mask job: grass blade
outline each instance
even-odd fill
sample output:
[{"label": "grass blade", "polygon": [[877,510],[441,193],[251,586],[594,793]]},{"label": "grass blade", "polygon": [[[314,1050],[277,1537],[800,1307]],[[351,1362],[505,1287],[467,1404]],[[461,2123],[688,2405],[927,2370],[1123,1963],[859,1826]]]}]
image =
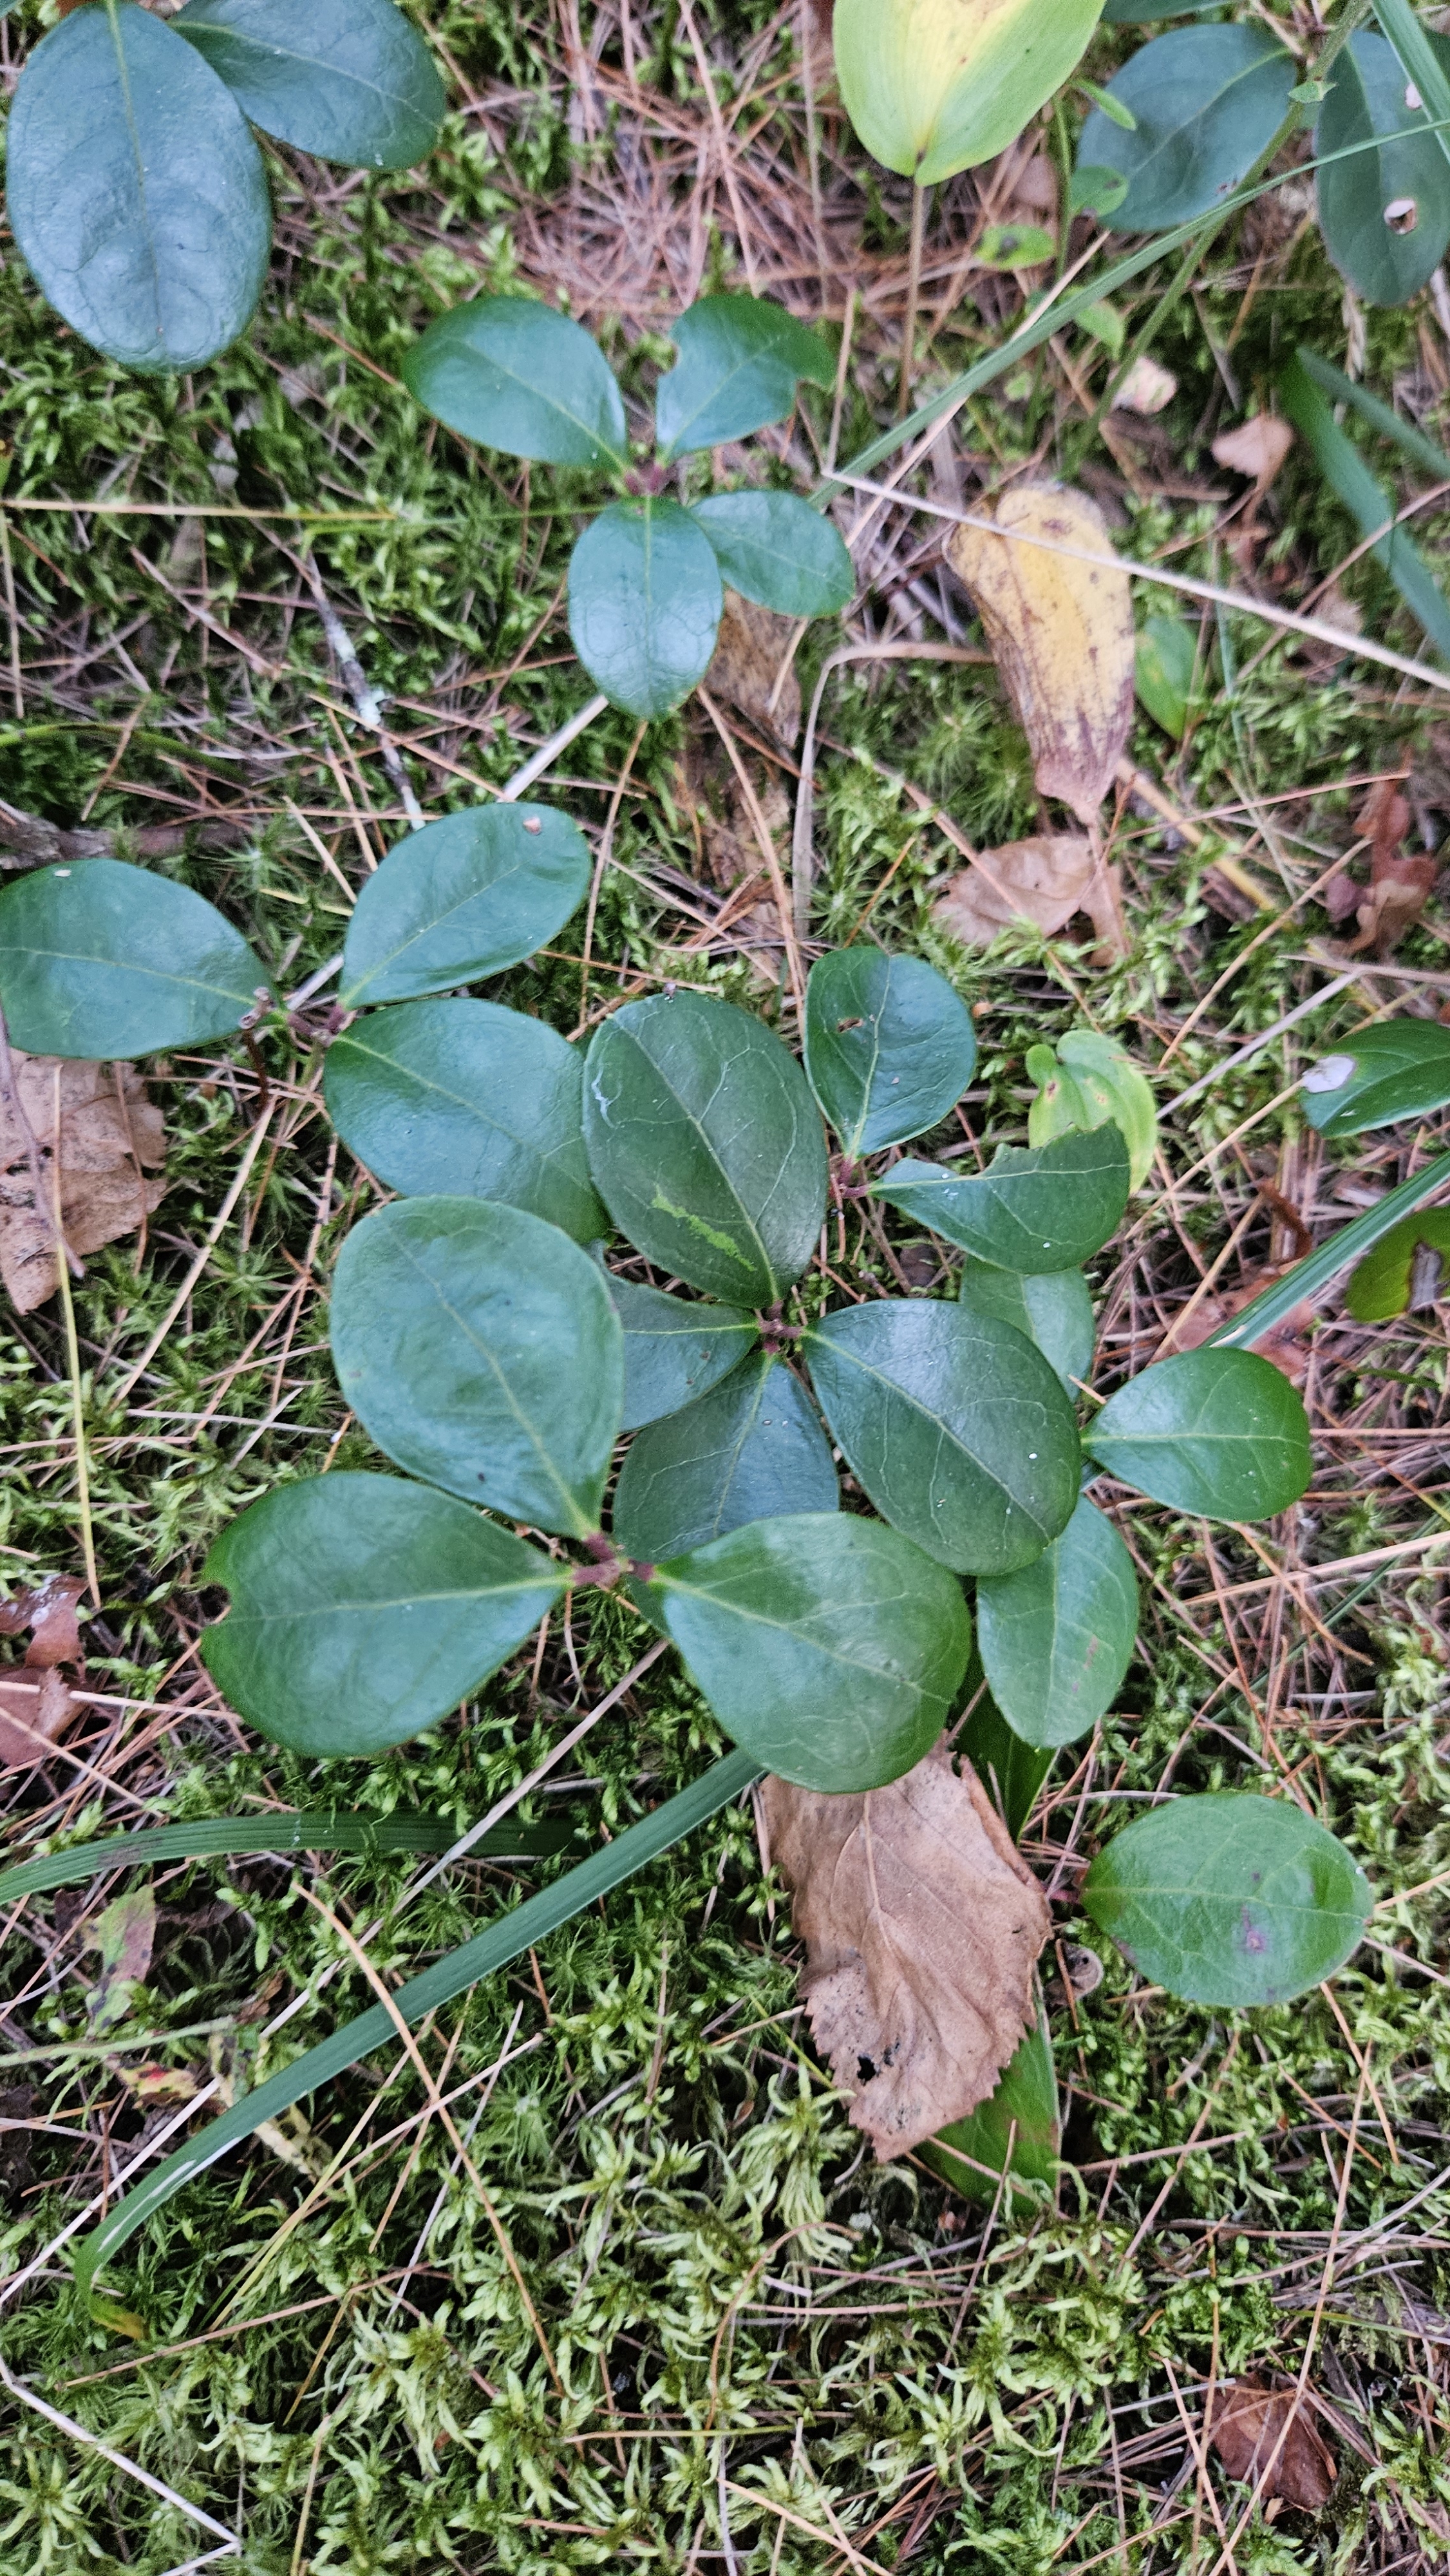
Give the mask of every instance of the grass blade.
[{"label": "grass blade", "polygon": [[1216,1346],[1246,1348],[1287,1317],[1300,1301],[1321,1291],[1350,1263],[1369,1251],[1401,1219],[1416,1212],[1450,1182],[1450,1153],[1445,1153],[1298,1262],[1281,1279],[1264,1290],[1209,1339]]},{"label": "grass blade", "polygon": [[1386,571],[1439,654],[1450,662],[1450,606],[1405,530],[1392,526],[1397,508],[1334,419],[1328,403],[1296,353],[1279,373],[1278,386],[1285,414],[1305,440],[1332,490],[1358,523],[1363,537],[1377,536],[1370,552]]},{"label": "grass blade", "polygon": [[1441,150],[1450,159],[1450,135],[1443,120],[1450,119],[1450,80],[1408,0],[1375,0],[1375,12],[1384,34],[1398,58],[1407,80],[1414,86],[1429,116],[1436,121]]},{"label": "grass blade", "polygon": [[1335,402],[1351,406],[1374,429],[1397,444],[1401,450],[1440,479],[1450,478],[1450,454],[1328,361],[1301,345],[1296,353],[1300,367]]},{"label": "grass blade", "polygon": [[[284,1811],[246,1818],[228,1817],[191,1821],[75,1846],[0,1871],[0,1903],[7,1903],[118,1869],[182,1859],[329,1850],[367,1855],[444,1852],[459,1838],[459,1829],[452,1821],[419,1815],[396,1815],[387,1818],[321,1811]],[[500,1824],[471,1847],[469,1858],[548,1856],[567,1847],[573,1829],[561,1820],[557,1824]]]}]

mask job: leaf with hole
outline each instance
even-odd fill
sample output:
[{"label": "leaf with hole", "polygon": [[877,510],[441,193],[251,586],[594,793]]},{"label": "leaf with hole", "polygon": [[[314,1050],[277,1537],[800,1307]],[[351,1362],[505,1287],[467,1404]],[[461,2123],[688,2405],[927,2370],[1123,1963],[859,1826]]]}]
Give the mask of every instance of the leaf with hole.
[{"label": "leaf with hole", "polygon": [[274,1488],[229,1525],[211,1550],[200,1579],[231,1593],[228,1615],[203,1633],[202,1657],[228,1704],[270,1739],[311,1757],[371,1756],[446,1716],[521,1646],[562,1594],[561,1572],[539,1551],[443,1494],[389,1475],[336,1472]]},{"label": "leaf with hole", "polygon": [[343,1008],[416,998],[497,975],[551,939],[584,898],[590,877],[589,849],[580,830],[568,817],[548,806],[503,803],[467,808],[426,825],[393,848],[360,890],[345,942],[340,998]]},{"label": "leaf with hole", "polygon": [[946,1118],[969,1084],[976,1061],[976,1041],[970,1013],[945,978],[923,961],[864,948],[831,951],[813,966],[807,984],[804,1052],[807,1075],[823,1113],[839,1136],[844,1153],[852,1161],[928,1131]]},{"label": "leaf with hole", "polygon": [[1346,1310],[1354,1320],[1366,1323],[1390,1319],[1411,1308],[1417,1311],[1433,1307],[1439,1300],[1445,1255],[1450,1252],[1450,1208],[1420,1212],[1396,1223],[1350,1277],[1345,1297]]},{"label": "leaf with hole", "polygon": [[628,459],[627,428],[620,389],[597,344],[580,325],[548,305],[521,297],[484,297],[462,305],[438,317],[404,355],[401,371],[405,385],[425,410],[465,437],[508,454],[558,466],[621,467]]},{"label": "leaf with hole", "polygon": [[1319,223],[1331,258],[1358,294],[1375,306],[1395,306],[1407,302],[1431,277],[1450,243],[1450,167],[1423,111],[1407,106],[1405,74],[1385,39],[1361,28],[1335,58],[1315,134],[1315,154],[1326,161],[1316,181]]},{"label": "leaf with hole", "polygon": [[1123,1385],[1088,1425],[1083,1442],[1098,1466],[1169,1508],[1216,1519],[1257,1522],[1285,1509],[1306,1490],[1311,1472],[1309,1427],[1301,1399],[1277,1368],[1253,1352],[1207,1346],[1160,1361]]},{"label": "leaf with hole", "polygon": [[925,186],[992,157],[1011,145],[1073,70],[1089,44],[1102,0],[834,0],[834,40],[837,74],[848,115],[864,147],[888,168]]},{"label": "leaf with hole", "polygon": [[1095,1340],[1095,1323],[1088,1283],[1080,1271],[1071,1270],[1037,1275],[1017,1274],[968,1257],[963,1265],[958,1286],[958,1301],[973,1314],[1013,1326],[1043,1353],[1071,1399],[1090,1374]]},{"label": "leaf with hole", "polygon": [[1450,1102],[1450,1029],[1435,1020],[1406,1019],[1384,1022],[1359,1030],[1312,1066],[1303,1083],[1303,1110],[1311,1126],[1330,1138],[1355,1135],[1407,1119],[1427,1117]]},{"label": "leaf with hole", "polygon": [[341,1138],[386,1187],[408,1196],[457,1194],[522,1207],[584,1244],[608,1234],[608,1218],[590,1183],[582,1120],[583,1055],[548,1024],[500,1006],[472,1000],[446,999],[401,1004],[358,1018],[328,1048],[323,1089],[329,1114]]},{"label": "leaf with hole", "polygon": [[980,1581],[977,1588],[978,1650],[993,1699],[1012,1730],[1030,1744],[1047,1749],[1075,1741],[1111,1709],[1132,1655],[1138,1627],[1138,1588],[1130,1554],[1112,1524],[1084,1497],[1079,1499],[1067,1526],[1034,1563],[1008,1575]]},{"label": "leaf with hole", "polygon": [[1282,2003],[1316,1987],[1336,1972],[1360,1943],[1373,1901],[1366,1878],[1342,1843],[1293,1802],[1250,1794],[1215,1792],[1170,1801],[1118,1833],[1092,1864],[1081,1893],[1084,1909],[1147,1981],[1189,2001],[1226,2009]]},{"label": "leaf with hole", "polygon": [[1294,58],[1260,26],[1224,24],[1171,30],[1134,53],[1108,86],[1110,95],[1133,113],[1136,130],[1122,133],[1099,108],[1088,116],[1078,146],[1079,166],[1117,170],[1130,184],[1112,219],[1119,232],[1160,232],[1212,211],[1240,185],[1283,124],[1296,74]]},{"label": "leaf with hole", "polygon": [[[988,2100],[965,2118],[951,2123],[917,2146],[918,2159],[964,2197],[990,2206],[1002,2201],[1025,2217],[1040,2195],[1016,2188],[1021,2183],[1054,2187],[1061,2146],[1061,2117],[1050,2026],[1040,1995],[1036,2016]],[[1011,2176],[1013,2186],[1004,2192],[1001,2177]]]},{"label": "leaf with hole", "polygon": [[624,1407],[621,1430],[631,1431],[681,1411],[705,1395],[741,1363],[758,1339],[754,1316],[737,1307],[704,1301],[689,1301],[605,1273],[606,1284],[624,1330]]},{"label": "leaf with hole", "polygon": [[44,36],[24,64],[8,119],[6,187],[15,242],[45,296],[77,333],[105,355],[141,373],[180,373],[205,365],[242,332],[260,296],[271,249],[271,209],[261,157],[240,107],[217,75],[159,18],[125,0],[119,6],[79,8]]},{"label": "leaf with hole", "polygon": [[1073,1410],[1043,1354],[1011,1327],[941,1300],[881,1300],[841,1309],[810,1328],[802,1345],[818,1400],[835,1440],[877,1510],[928,1554],[959,1572],[997,1575],[1031,1563],[1071,1519],[1079,1484],[1079,1444]]},{"label": "leaf with hole", "polygon": [[1039,1147],[1074,1129],[1092,1133],[1111,1120],[1120,1128],[1129,1151],[1129,1190],[1139,1189],[1151,1168],[1157,1140],[1156,1108],[1150,1083],[1117,1041],[1095,1031],[1076,1029],[1064,1034],[1055,1047],[1039,1046],[1027,1050],[1026,1071],[1044,1086],[1028,1111],[1029,1144]]},{"label": "leaf with hole", "polygon": [[714,651],[724,598],[719,563],[707,535],[690,512],[669,498],[614,503],[600,513],[573,550],[568,575],[569,629],[576,653],[598,688],[615,704],[642,721],[659,717],[677,706],[707,671]]},{"label": "leaf with hole", "polygon": [[379,1448],[408,1471],[507,1517],[580,1538],[596,1530],[622,1402],[622,1333],[600,1270],[566,1235],[523,1210],[454,1197],[397,1200],[368,1216],[347,1238],[337,1261],[331,1311],[332,1350],[342,1392]]},{"label": "leaf with hole", "polygon": [[628,1452],[615,1493],[610,1521],[616,1545],[633,1560],[651,1562],[680,1555],[754,1521],[836,1511],[840,1491],[830,1449],[804,1390],[784,1363],[762,1352],[698,1401],[641,1431]]},{"label": "leaf with hole", "polygon": [[722,293],[699,300],[682,315],[670,333],[680,354],[673,368],[660,379],[656,400],[656,436],[663,459],[739,439],[790,414],[801,378],[830,389],[837,371],[834,356],[820,336],[769,299]]},{"label": "leaf with hole", "polygon": [[585,1078],[585,1130],[593,1180],[618,1229],[653,1263],[704,1294],[760,1308],[774,1305],[808,1264],[818,1239],[826,1205],[827,1165],[820,1120],[804,1076],[781,1040],[750,1014],[717,999],[682,990],[624,1006],[603,1023],[590,1045]]},{"label": "leaf with hole", "polygon": [[961,1176],[945,1167],[906,1158],[873,1184],[871,1192],[978,1258],[1004,1269],[1031,1275],[1076,1268],[1111,1239],[1127,1206],[1130,1170],[1128,1148],[1115,1122],[1087,1134],[1073,1132],[1039,1148],[1001,1147],[984,1173]]},{"label": "leaf with hole", "polygon": [[251,122],[298,149],[347,165],[404,170],[420,161],[432,147],[446,107],[445,87],[427,46],[394,0],[309,0],[304,13],[294,0],[189,0],[171,23],[228,87]]},{"label": "leaf with hole", "polygon": [[789,493],[757,490],[718,494],[693,505],[690,514],[709,540],[724,581],[743,597],[794,619],[833,614],[848,605],[856,585],[851,557],[834,525],[802,498]]},{"label": "leaf with hole", "polygon": [[269,978],[250,946],[213,906],[188,888],[140,867],[102,858],[30,870],[0,892],[0,999],[13,1043],[30,1055],[121,1060],[227,1036],[267,992]]}]

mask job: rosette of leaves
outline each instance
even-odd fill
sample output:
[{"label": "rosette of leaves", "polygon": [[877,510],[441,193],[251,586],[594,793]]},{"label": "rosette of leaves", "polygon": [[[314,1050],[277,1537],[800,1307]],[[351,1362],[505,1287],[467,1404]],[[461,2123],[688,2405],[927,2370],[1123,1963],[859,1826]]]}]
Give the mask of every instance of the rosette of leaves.
[{"label": "rosette of leaves", "polygon": [[182,372],[206,364],[241,333],[257,304],[271,251],[271,204],[254,129],[323,159],[379,170],[409,168],[430,151],[445,109],[444,87],[429,49],[393,0],[192,0],[168,21],[126,0],[84,0],[42,38],[24,64],[8,119],[6,197],[16,243],[42,292],[83,339],[124,366],[146,373]]},{"label": "rosette of leaves", "polygon": [[834,382],[835,359],[821,337],[767,298],[721,293],[696,302],[671,326],[678,359],[658,383],[653,460],[634,462],[621,387],[597,343],[578,323],[546,304],[515,296],[479,298],[439,316],[402,362],[404,379],[421,405],[458,434],[506,454],[610,480],[619,496],[599,510],[573,550],[568,577],[569,632],[581,662],[607,699],[644,721],[679,705],[709,668],[728,584],[744,598],[794,618],[815,618],[844,608],[855,586],[850,556],[831,521],[793,491],[758,487],[679,498],[665,487],[674,476],[687,491],[685,461],[789,416],[802,379],[827,388]]}]

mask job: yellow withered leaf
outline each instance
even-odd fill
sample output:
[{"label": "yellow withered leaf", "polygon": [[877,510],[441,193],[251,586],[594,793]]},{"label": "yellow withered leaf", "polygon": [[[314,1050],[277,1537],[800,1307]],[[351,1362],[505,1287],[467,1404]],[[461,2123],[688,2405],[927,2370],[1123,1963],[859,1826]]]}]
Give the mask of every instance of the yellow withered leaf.
[{"label": "yellow withered leaf", "polygon": [[1051,94],[1069,77],[1090,41],[1104,0],[835,0],[834,52],[843,101],[861,143],[884,165],[926,186],[982,162],[1014,141]]},{"label": "yellow withered leaf", "polygon": [[1134,707],[1134,631],[1129,577],[1116,560],[1101,514],[1085,496],[1061,488],[1023,485],[1001,496],[994,511],[995,533],[978,524],[957,526],[948,542],[948,558],[973,597],[1001,675],[1032,750],[1037,789],[1066,803],[1085,825],[1092,823],[1125,748]]}]

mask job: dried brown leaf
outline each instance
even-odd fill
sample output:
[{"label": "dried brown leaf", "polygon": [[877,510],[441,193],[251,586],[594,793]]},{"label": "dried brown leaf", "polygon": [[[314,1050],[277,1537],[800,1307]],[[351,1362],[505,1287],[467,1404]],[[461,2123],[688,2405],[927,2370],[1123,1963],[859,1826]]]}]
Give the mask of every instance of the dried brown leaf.
[{"label": "dried brown leaf", "polygon": [[[1339,2474],[1334,2456],[1311,2424],[1292,2387],[1274,2389],[1259,2376],[1226,2383],[1218,2389],[1208,2429],[1215,2449],[1229,2477],[1255,2484],[1268,2468],[1262,2493],[1266,2501],[1275,2497],[1310,2513],[1324,2506]],[[1282,2435],[1283,2440],[1272,2469],[1268,2466]]]},{"label": "dried brown leaf", "polygon": [[[1202,1298],[1182,1326],[1173,1328],[1164,1349],[1180,1353],[1200,1347],[1216,1332],[1234,1319],[1251,1301],[1285,1274],[1280,1268],[1266,1267],[1232,1290]],[[1280,1323],[1256,1338],[1250,1347],[1280,1371],[1293,1386],[1302,1387],[1307,1377],[1310,1357],[1309,1337],[1316,1312],[1312,1300],[1301,1300]]]},{"label": "dried brown leaf", "polygon": [[1047,1903],[968,1764],[957,1777],[944,1738],[907,1775],[884,1788],[859,1796],[827,1796],[768,1777],[762,1793],[772,1855],[794,1890],[794,1924],[808,1946],[802,1985],[814,2036],[850,2104],[850,2119],[872,2139],[881,2160],[904,2153],[989,2098],[1032,2016],[1032,1967],[1050,1928]]},{"label": "dried brown leaf", "polygon": [[704,683],[712,695],[733,705],[763,735],[791,746],[799,736],[802,709],[800,687],[792,664],[777,692],[777,683],[795,632],[796,622],[747,600],[727,588],[715,649]]},{"label": "dried brown leaf", "polygon": [[11,1048],[21,1108],[39,1147],[47,1207],[38,1210],[26,1136],[9,1102],[0,1093],[0,1277],[16,1311],[23,1315],[43,1303],[58,1287],[56,1246],[49,1210],[54,1181],[58,1074],[62,1223],[72,1251],[84,1254],[134,1231],[161,1202],[166,1182],[144,1176],[165,1163],[162,1117],[132,1066],[29,1057]]},{"label": "dried brown leaf", "polygon": [[949,879],[934,905],[939,922],[967,945],[987,946],[1011,921],[1029,920],[1050,937],[1061,931],[1077,912],[1088,914],[1102,944],[1116,956],[1126,953],[1118,869],[1103,864],[1088,837],[1045,833],[980,853],[971,866]]},{"label": "dried brown leaf", "polygon": [[1112,408],[1150,418],[1165,409],[1177,392],[1177,379],[1149,354],[1143,353],[1134,361],[1113,398]]},{"label": "dried brown leaf", "polygon": [[81,1664],[84,1654],[77,1617],[77,1606],[86,1588],[83,1579],[53,1573],[36,1586],[28,1588],[0,1602],[0,1635],[15,1635],[31,1630],[31,1642],[24,1659],[28,1668],[44,1668],[62,1663]]},{"label": "dried brown leaf", "polygon": [[1267,489],[1279,473],[1294,443],[1294,432],[1286,422],[1270,414],[1261,414],[1215,439],[1210,451],[1216,463],[1254,480],[1261,489]]},{"label": "dried brown leaf", "polygon": [[45,1759],[47,1753],[76,1715],[78,1705],[55,1669],[34,1670],[21,1666],[0,1671],[0,1771],[31,1767]]}]

